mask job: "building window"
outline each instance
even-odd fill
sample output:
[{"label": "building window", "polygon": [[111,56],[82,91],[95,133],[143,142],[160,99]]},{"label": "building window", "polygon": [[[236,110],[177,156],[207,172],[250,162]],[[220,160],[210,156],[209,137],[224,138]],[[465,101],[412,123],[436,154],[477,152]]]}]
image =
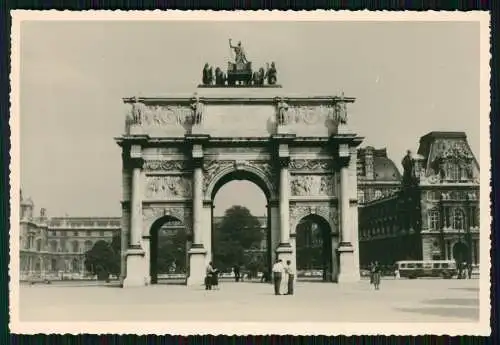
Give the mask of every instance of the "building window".
[{"label": "building window", "polygon": [[88,230],[86,232],[87,237],[88,236],[92,236],[92,232]]},{"label": "building window", "polygon": [[42,249],[42,241],[41,239],[37,239],[36,242],[36,251],[40,252]]},{"label": "building window", "polygon": [[453,181],[459,181],[461,178],[461,168],[458,164],[454,163],[448,163],[448,169],[447,167],[448,174],[448,178]]},{"label": "building window", "polygon": [[79,245],[77,241],[73,241],[72,244],[72,251],[75,253],[79,252]]},{"label": "building window", "polygon": [[454,208],[452,221],[453,229],[459,230],[463,230],[464,228],[464,215],[462,210],[457,208],[458,209],[455,209]]},{"label": "building window", "polygon": [[100,231],[100,235],[101,237],[105,237],[106,233],[105,235],[105,231]]},{"label": "building window", "polygon": [[434,230],[440,229],[439,228],[439,211],[435,209],[431,209],[433,210],[430,210],[428,215],[429,219],[429,229]]},{"label": "building window", "polygon": [[74,231],[73,234],[74,236],[78,236],[78,231]]},{"label": "building window", "polygon": [[358,202],[360,203],[364,203],[365,199],[365,195],[364,191],[360,190],[359,192],[358,190]]},{"label": "building window", "polygon": [[84,245],[85,247],[85,251],[88,251],[92,249],[93,243],[90,241],[85,241]]}]

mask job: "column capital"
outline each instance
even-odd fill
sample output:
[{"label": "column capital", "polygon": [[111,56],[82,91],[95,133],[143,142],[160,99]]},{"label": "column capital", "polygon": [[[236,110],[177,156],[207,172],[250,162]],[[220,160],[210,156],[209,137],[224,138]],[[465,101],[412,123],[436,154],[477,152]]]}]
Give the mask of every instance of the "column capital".
[{"label": "column capital", "polygon": [[268,202],[267,208],[272,207],[279,207],[279,199],[273,199]]},{"label": "column capital", "polygon": [[279,157],[278,161],[280,169],[281,168],[288,168],[290,163],[290,157]]},{"label": "column capital", "polygon": [[194,169],[198,169],[196,168],[202,169],[203,167],[203,158],[194,158],[192,159],[191,160],[191,167]]},{"label": "column capital", "polygon": [[142,169],[144,164],[144,159],[141,157],[132,157],[128,159],[128,166],[133,169],[137,168]]}]

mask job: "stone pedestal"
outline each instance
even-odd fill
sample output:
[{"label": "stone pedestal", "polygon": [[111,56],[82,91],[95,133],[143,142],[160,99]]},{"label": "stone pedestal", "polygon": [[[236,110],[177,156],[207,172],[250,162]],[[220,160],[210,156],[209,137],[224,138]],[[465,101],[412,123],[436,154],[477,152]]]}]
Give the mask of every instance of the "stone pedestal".
[{"label": "stone pedestal", "polygon": [[144,260],[144,251],[139,248],[130,248],[127,250],[126,267],[126,276],[123,282],[123,287],[141,287],[146,285],[146,281],[145,270],[146,266]]},{"label": "stone pedestal", "polygon": [[357,271],[354,262],[354,248],[349,245],[342,245],[338,248],[339,258],[339,274],[337,279],[338,283],[351,282],[355,282],[360,280],[360,275]]},{"label": "stone pedestal", "polygon": [[291,245],[289,243],[287,244],[280,243],[280,244],[276,250],[276,258],[282,260],[285,265],[287,260],[292,260],[292,265],[296,264],[293,262],[295,262],[293,253],[293,249]]},{"label": "stone pedestal", "polygon": [[203,285],[205,276],[206,267],[205,262],[206,250],[202,247],[193,247],[188,251],[189,261],[189,275],[186,282],[188,286],[199,285]]}]

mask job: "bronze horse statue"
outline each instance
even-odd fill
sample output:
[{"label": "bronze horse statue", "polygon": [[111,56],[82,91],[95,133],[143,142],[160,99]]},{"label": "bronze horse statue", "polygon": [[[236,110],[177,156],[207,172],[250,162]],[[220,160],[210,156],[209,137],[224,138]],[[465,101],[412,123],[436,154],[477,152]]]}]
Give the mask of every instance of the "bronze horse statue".
[{"label": "bronze horse statue", "polygon": [[274,62],[272,62],[270,67],[267,68],[266,77],[267,77],[267,81],[269,85],[273,85],[276,84],[277,80],[277,72],[276,67]]},{"label": "bronze horse statue", "polygon": [[261,86],[264,85],[265,74],[264,69],[265,68],[260,68],[259,70],[253,73],[252,82],[253,80],[253,85]]},{"label": "bronze horse statue", "polygon": [[211,85],[213,82],[213,71],[211,65],[210,67],[208,63],[206,63],[204,67],[202,77],[202,81],[204,85]]},{"label": "bronze horse statue", "polygon": [[215,84],[218,85],[225,85],[226,80],[227,78],[224,72],[218,67],[215,70]]}]

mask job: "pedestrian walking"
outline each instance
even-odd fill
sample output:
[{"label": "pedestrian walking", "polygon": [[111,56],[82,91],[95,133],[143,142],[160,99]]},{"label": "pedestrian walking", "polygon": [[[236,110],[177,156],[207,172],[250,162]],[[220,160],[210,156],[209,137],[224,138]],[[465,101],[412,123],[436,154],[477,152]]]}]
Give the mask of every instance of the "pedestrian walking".
[{"label": "pedestrian walking", "polygon": [[293,295],[294,293],[294,281],[295,273],[291,264],[291,261],[289,260],[288,259],[286,263],[287,265],[285,269],[287,274],[287,295]]},{"label": "pedestrian walking", "polygon": [[370,283],[371,284],[375,283],[374,282],[373,269],[374,271],[374,262],[371,262],[369,267]]},{"label": "pedestrian walking", "polygon": [[381,270],[380,266],[376,260],[375,262],[372,269],[373,280],[373,284],[375,288],[375,290],[379,290],[381,277]]},{"label": "pedestrian walking", "polygon": [[282,260],[278,259],[276,259],[275,263],[272,268],[274,284],[274,291],[275,295],[281,295],[280,290],[282,279],[283,274],[284,272],[284,268],[282,262]]},{"label": "pedestrian walking", "polygon": [[219,290],[219,270],[217,268],[213,267],[212,278],[211,285],[217,290]]},{"label": "pedestrian walking", "polygon": [[213,264],[214,263],[210,262],[209,263],[206,270],[205,284],[205,288],[206,290],[210,290],[212,289],[213,277],[214,270],[213,268]]},{"label": "pedestrian walking", "polygon": [[240,269],[239,265],[235,265],[233,268],[234,275],[235,277],[235,281],[238,282],[239,282],[240,278]]}]

